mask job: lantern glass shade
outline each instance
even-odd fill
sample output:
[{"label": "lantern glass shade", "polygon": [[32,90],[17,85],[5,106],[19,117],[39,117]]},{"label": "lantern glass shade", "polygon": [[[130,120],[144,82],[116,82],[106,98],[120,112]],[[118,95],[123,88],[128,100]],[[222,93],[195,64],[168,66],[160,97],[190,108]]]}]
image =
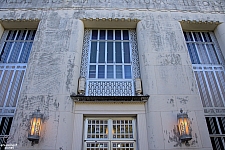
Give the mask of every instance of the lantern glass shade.
[{"label": "lantern glass shade", "polygon": [[37,112],[34,112],[32,115],[30,122],[30,129],[28,135],[28,140],[32,141],[33,142],[38,143],[40,136],[41,128],[43,120],[43,114],[40,113],[40,110],[37,110]]},{"label": "lantern glass shade", "polygon": [[178,128],[181,142],[182,141],[188,141],[192,139],[191,131],[190,122],[189,118],[188,117],[187,113],[183,113],[182,109],[181,111],[182,112],[177,115],[178,124]]}]

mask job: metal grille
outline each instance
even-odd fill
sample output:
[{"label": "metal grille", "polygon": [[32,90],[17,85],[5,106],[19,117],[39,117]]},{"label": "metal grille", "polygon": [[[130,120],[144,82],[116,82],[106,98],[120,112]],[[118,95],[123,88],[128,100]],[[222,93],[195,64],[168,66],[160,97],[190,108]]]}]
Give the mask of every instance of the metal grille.
[{"label": "metal grille", "polygon": [[84,136],[85,149],[88,150],[121,150],[119,149],[128,150],[135,150],[135,119],[131,118],[110,118],[106,119],[102,118],[86,118],[85,121],[85,127],[84,131],[85,135]]},{"label": "metal grille", "polygon": [[5,30],[2,37],[0,45],[0,144],[6,144],[11,125],[16,108],[21,86],[26,69],[27,64],[36,31],[34,30]]},{"label": "metal grille", "polygon": [[224,139],[225,135],[225,117],[206,117],[206,120],[209,132],[210,135],[214,135],[210,137],[212,142],[213,149],[218,150],[220,150],[225,149],[225,137]]},{"label": "metal grille", "polygon": [[132,96],[133,94],[133,82],[131,81],[87,81],[87,89],[86,89],[88,97],[89,96]]},{"label": "metal grille", "polygon": [[[140,72],[137,47],[136,34],[135,30],[92,30],[89,29],[85,30],[83,52],[82,57],[81,76],[86,78],[89,83],[85,85],[87,89],[85,95],[89,96],[93,95],[98,96],[106,95],[104,96],[117,96],[130,95],[128,96],[134,95],[134,91],[133,87],[134,87],[135,81],[134,83],[135,78],[140,78]],[[113,86],[117,84],[119,82],[129,89],[124,89],[124,87],[119,90],[124,90],[120,92]],[[123,79],[129,80],[129,82],[122,82],[118,80]],[[100,87],[100,85],[107,85],[106,88],[104,86]],[[130,84],[128,86],[124,85],[128,83]],[[108,85],[112,85],[111,89]],[[130,85],[134,86],[130,89]],[[97,89],[93,86],[96,85]],[[94,81],[93,79],[98,79]],[[96,82],[101,81],[103,82]]]},{"label": "metal grille", "polygon": [[[192,62],[196,80],[201,98],[204,109],[204,112],[206,116],[206,120],[213,148],[213,149],[218,150],[225,149],[224,144],[225,135],[224,133],[225,121],[224,117],[218,117],[225,114],[225,79],[224,66],[225,62],[221,52],[218,46],[218,44],[214,35],[213,32],[184,32],[184,34],[186,41],[190,57]],[[216,116],[214,117],[208,117],[211,116]]]}]

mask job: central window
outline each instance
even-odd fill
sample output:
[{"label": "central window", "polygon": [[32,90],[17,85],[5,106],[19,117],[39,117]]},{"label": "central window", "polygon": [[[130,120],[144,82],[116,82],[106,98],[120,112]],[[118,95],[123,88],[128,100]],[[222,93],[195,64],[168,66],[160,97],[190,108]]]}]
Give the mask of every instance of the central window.
[{"label": "central window", "polygon": [[136,38],[136,34],[135,30],[129,29],[114,29],[86,29],[85,32],[83,52],[81,72],[81,77],[86,78],[86,91],[85,95],[90,96],[132,96],[135,94],[134,89],[134,82],[135,78],[140,78],[139,64],[138,57]]},{"label": "central window", "polygon": [[128,30],[92,30],[91,41],[91,45],[89,59],[89,78],[91,79],[95,78],[104,79],[130,79],[132,78],[131,69],[131,58],[129,33]]},{"label": "central window", "polygon": [[124,118],[118,117],[120,118],[86,118],[85,120],[84,145],[84,149],[87,150],[122,150],[120,149],[127,150],[135,150],[136,142],[135,144],[136,139],[135,126],[135,119],[133,118]]}]

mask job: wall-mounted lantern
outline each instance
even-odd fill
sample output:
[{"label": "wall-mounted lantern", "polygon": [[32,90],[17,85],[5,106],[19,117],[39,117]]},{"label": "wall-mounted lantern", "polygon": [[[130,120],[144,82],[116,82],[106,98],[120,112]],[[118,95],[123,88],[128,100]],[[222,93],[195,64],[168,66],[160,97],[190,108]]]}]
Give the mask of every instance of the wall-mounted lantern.
[{"label": "wall-mounted lantern", "polygon": [[28,140],[31,141],[32,141],[32,147],[35,143],[36,145],[39,141],[41,129],[42,124],[44,116],[40,111],[39,108],[36,112],[32,113],[32,116],[30,120],[30,127],[28,135]]},{"label": "wall-mounted lantern", "polygon": [[178,128],[180,137],[179,135],[179,137],[182,143],[183,142],[188,143],[188,141],[192,139],[191,129],[190,125],[190,121],[188,117],[188,114],[183,112],[183,110],[181,109],[179,114],[177,114]]}]

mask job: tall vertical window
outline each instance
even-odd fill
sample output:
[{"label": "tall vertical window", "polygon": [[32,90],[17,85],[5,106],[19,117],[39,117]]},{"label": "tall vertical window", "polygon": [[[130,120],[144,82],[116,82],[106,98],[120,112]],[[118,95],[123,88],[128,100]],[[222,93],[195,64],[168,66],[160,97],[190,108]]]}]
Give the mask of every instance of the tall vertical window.
[{"label": "tall vertical window", "polygon": [[87,118],[85,119],[84,136],[84,150],[135,150],[136,148],[136,127],[135,118],[120,118],[122,117],[116,118]]},{"label": "tall vertical window", "polygon": [[17,101],[25,72],[29,56],[32,46],[36,30],[5,30],[3,34],[2,38],[0,42],[0,144],[6,144],[8,136],[10,131],[11,125],[16,108],[17,104]]},{"label": "tall vertical window", "polygon": [[225,125],[225,79],[224,66],[225,62],[221,52],[218,46],[215,36],[213,32],[184,32],[184,34],[189,53],[192,62],[195,75],[202,102],[204,109],[207,124],[212,144],[214,150],[218,150],[225,149],[225,133],[224,131]]},{"label": "tall vertical window", "polygon": [[135,30],[115,30],[111,29],[105,30],[95,30],[85,30],[85,36],[84,43],[82,64],[81,75],[87,79],[87,84],[86,95],[93,96],[130,96],[134,95],[134,88],[133,90],[134,78],[140,78],[138,57],[136,39],[136,35]]}]

